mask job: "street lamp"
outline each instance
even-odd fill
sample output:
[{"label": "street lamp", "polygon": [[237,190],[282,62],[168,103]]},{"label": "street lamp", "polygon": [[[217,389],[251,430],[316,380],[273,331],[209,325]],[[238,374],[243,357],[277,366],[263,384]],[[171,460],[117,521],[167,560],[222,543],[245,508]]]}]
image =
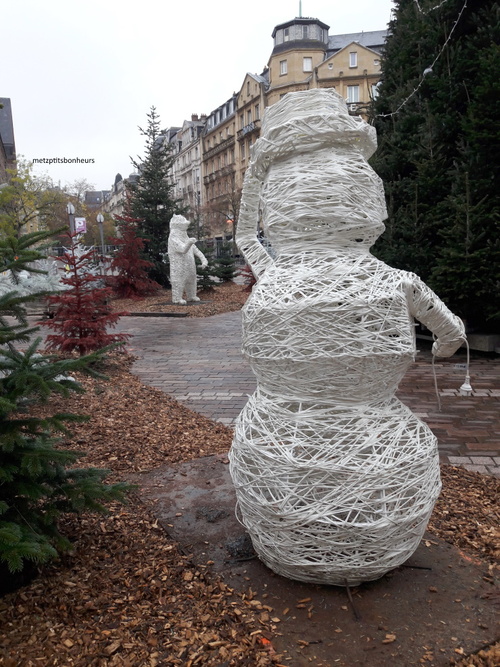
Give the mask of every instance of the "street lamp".
[{"label": "street lamp", "polygon": [[96,218],[97,222],[99,226],[101,243],[101,251],[103,258],[105,253],[104,242],[103,225],[104,219],[103,214],[99,213]]},{"label": "street lamp", "polygon": [[104,219],[103,214],[99,213],[96,218],[99,227],[101,243],[101,271],[104,275],[105,271],[105,259],[104,257],[105,253],[104,242],[103,225]]},{"label": "street lamp", "polygon": [[70,234],[73,235],[75,232],[75,209],[74,205],[70,202],[69,202],[66,207],[69,219]]}]

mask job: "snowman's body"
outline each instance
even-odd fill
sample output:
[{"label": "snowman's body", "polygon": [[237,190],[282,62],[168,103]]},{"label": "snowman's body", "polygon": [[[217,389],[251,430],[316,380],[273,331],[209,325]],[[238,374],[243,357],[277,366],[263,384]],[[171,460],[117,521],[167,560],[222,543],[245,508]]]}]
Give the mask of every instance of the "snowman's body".
[{"label": "snowman's body", "polygon": [[[385,211],[381,182],[365,161],[374,144],[373,129],[348,116],[344,101],[332,91],[318,90],[292,94],[266,112],[262,138],[256,143],[243,194],[238,243],[259,279],[243,311],[243,351],[256,375],[258,386],[238,419],[230,459],[240,518],[247,529],[260,558],[275,571],[293,579],[342,585],[375,579],[407,560],[419,544],[440,488],[439,465],[436,440],[429,428],[395,397],[395,390],[415,356],[414,317],[422,320],[439,338],[434,351],[442,356],[452,354],[464,338],[463,325],[415,275],[393,269],[371,255],[368,248],[382,231]],[[254,237],[259,200],[262,207],[264,228],[276,251],[276,260],[271,260]]]}]

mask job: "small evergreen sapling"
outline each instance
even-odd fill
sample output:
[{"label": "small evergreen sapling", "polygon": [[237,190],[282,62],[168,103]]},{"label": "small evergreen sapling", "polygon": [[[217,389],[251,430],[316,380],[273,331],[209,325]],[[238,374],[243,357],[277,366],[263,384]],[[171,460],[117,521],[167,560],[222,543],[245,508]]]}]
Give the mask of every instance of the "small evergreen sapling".
[{"label": "small evergreen sapling", "polygon": [[235,262],[233,255],[233,248],[231,243],[224,242],[220,248],[219,257],[215,260],[216,270],[216,276],[223,282],[229,282],[233,280],[237,274]]},{"label": "small evergreen sapling", "polygon": [[205,268],[202,268],[200,260],[195,257],[197,276],[197,290],[200,292],[209,292],[214,290],[214,289],[219,283],[212,278],[216,275],[216,269],[213,254],[213,247],[206,243],[199,243],[199,248],[206,258],[207,260],[207,264]]},{"label": "small evergreen sapling", "polygon": [[81,355],[100,349],[114,343],[124,343],[130,336],[126,334],[109,334],[106,329],[115,325],[124,312],[113,313],[109,304],[109,299],[112,292],[111,288],[97,286],[102,277],[93,274],[90,270],[93,252],[81,252],[75,234],[69,236],[71,245],[61,259],[68,268],[68,273],[61,281],[68,289],[48,297],[49,304],[54,310],[53,318],[40,323],[58,332],[47,336],[46,341],[47,349],[68,353],[76,351]]},{"label": "small evergreen sapling", "polygon": [[113,243],[119,247],[111,263],[112,275],[107,278],[107,283],[118,297],[123,298],[138,299],[145,296],[153,294],[161,288],[159,284],[149,278],[148,271],[153,268],[153,264],[142,257],[145,243],[143,239],[137,236],[137,220],[128,215],[117,216],[117,224],[122,235],[118,238],[112,239]]},{"label": "small evergreen sapling", "polygon": [[[8,583],[6,572],[21,571],[28,563],[41,564],[70,548],[70,542],[59,532],[57,522],[62,513],[104,509],[103,503],[109,500],[123,500],[127,484],[104,485],[103,480],[107,473],[103,470],[67,468],[75,463],[82,454],[55,448],[55,433],[66,431],[65,422],[85,419],[76,415],[58,414],[36,417],[30,414],[31,405],[44,401],[54,391],[66,396],[72,391],[83,391],[79,384],[67,376],[70,372],[81,370],[97,376],[89,365],[100,357],[100,353],[74,359],[59,359],[38,353],[40,338],[28,343],[36,329],[28,327],[25,304],[39,295],[21,296],[14,290],[0,295],[0,583]],[[19,239],[3,239],[0,243],[0,272],[10,271],[14,274],[30,269],[29,261],[42,257],[30,248],[33,243],[47,237],[47,233],[35,233]],[[19,343],[29,344],[26,351],[18,350]]]}]

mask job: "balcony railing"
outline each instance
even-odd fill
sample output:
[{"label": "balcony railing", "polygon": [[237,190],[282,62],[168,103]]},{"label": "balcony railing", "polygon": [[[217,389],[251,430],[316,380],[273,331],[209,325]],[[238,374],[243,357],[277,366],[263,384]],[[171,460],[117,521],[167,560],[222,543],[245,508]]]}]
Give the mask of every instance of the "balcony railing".
[{"label": "balcony railing", "polygon": [[237,140],[241,140],[248,135],[256,131],[260,130],[261,124],[261,120],[255,120],[245,126],[237,132]]},{"label": "balcony railing", "polygon": [[228,148],[234,143],[234,135],[230,135],[217,145],[213,147],[207,151],[203,154],[203,161],[209,159],[215,155]]},{"label": "balcony railing", "polygon": [[227,165],[218,170],[215,171],[203,177],[204,185],[207,185],[214,182],[235,172],[234,165]]}]

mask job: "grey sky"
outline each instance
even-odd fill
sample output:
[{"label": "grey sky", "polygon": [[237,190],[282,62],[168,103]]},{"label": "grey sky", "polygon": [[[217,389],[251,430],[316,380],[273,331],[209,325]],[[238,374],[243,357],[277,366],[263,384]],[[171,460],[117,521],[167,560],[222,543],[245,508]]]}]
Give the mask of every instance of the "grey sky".
[{"label": "grey sky", "polygon": [[[0,74],[0,96],[11,98],[17,151],[26,158],[78,158],[95,160],[94,164],[55,164],[36,167],[35,173],[46,173],[61,184],[84,177],[98,189],[108,189],[119,171],[124,177],[133,171],[128,156],[142,154],[143,141],[136,126],[146,126],[146,113],[155,104],[164,127],[179,125],[193,113],[209,113],[241,87],[246,72],[260,73],[267,64],[273,45],[271,36],[274,26],[299,15],[299,0],[253,0],[249,4],[227,0],[175,0],[72,0],[5,0],[2,9],[2,58]],[[386,29],[390,17],[393,0],[302,0],[302,15],[315,17],[330,25],[330,34]]]}]

